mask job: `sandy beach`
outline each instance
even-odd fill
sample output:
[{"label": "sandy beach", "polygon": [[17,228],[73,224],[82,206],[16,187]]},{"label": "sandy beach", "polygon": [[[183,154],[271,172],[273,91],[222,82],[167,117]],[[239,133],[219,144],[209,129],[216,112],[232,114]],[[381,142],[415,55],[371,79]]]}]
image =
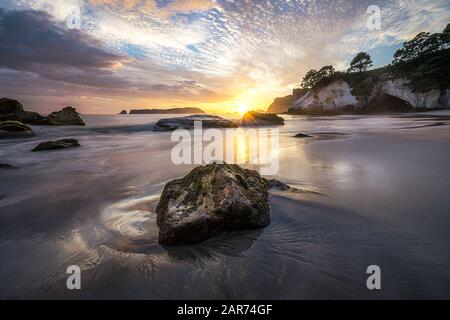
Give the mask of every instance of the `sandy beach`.
[{"label": "sandy beach", "polygon": [[[168,248],[158,245],[155,208],[164,185],[172,179],[184,176],[194,165],[173,165],[170,158],[171,142],[169,133],[152,131],[152,127],[161,115],[84,115],[87,127],[33,127],[37,137],[26,139],[9,139],[0,141],[0,162],[10,163],[21,168],[0,172],[0,299],[42,298],[211,299],[324,299],[447,298],[450,293],[450,224],[448,187],[450,183],[450,131],[447,125],[450,112],[423,114],[325,117],[285,116],[286,125],[280,129],[280,169],[276,177],[292,186],[316,192],[295,194],[273,193],[270,198],[272,222],[267,228],[257,231],[233,232],[194,246]],[[82,148],[54,152],[30,153],[31,149],[40,142],[54,138],[77,138]],[[383,274],[383,290],[375,292],[366,289],[366,267],[373,264],[380,265]],[[73,264],[80,265],[83,276],[83,290],[67,291],[66,286],[66,267]],[[298,133],[314,135],[311,139],[293,138]]]}]

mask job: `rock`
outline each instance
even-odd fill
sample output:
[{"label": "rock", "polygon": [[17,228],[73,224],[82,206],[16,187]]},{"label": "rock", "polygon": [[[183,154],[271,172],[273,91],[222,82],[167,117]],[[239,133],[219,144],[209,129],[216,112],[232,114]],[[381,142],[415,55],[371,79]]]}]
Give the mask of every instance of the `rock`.
[{"label": "rock", "polygon": [[37,125],[54,125],[81,126],[85,126],[84,122],[79,115],[75,108],[68,106],[59,111],[54,112],[49,115],[43,119],[33,124]]},{"label": "rock", "polygon": [[35,134],[29,126],[18,121],[4,121],[0,122],[0,138],[7,138],[26,137],[30,137],[35,135]]},{"label": "rock", "polygon": [[75,139],[61,139],[63,140],[52,141],[48,141],[40,143],[39,145],[32,150],[32,152],[41,151],[55,150],[60,149],[64,149],[76,147],[80,147],[80,146],[79,142]]},{"label": "rock", "polygon": [[293,103],[293,110],[297,110],[322,111],[331,111],[340,110],[350,106],[357,107],[358,102],[355,96],[353,96],[350,86],[346,81],[341,80],[337,80],[316,91],[312,90],[307,93]]},{"label": "rock", "polygon": [[378,94],[373,98],[370,101],[364,108],[365,113],[382,113],[403,112],[413,112],[414,108],[406,101],[396,97],[383,93]]},{"label": "rock", "polygon": [[241,168],[237,165],[219,164],[209,164],[209,165],[197,167],[184,177],[167,183],[162,194],[156,210],[157,214],[157,221],[159,228],[159,242],[164,245],[178,245],[199,243],[208,239],[221,232],[225,231],[259,229],[267,226],[270,222],[270,209],[268,201],[268,185],[258,172]]},{"label": "rock", "polygon": [[299,193],[304,191],[294,188],[290,187],[290,186],[283,182],[279,180],[275,179],[265,179],[264,177],[265,182],[270,189],[274,189],[280,191],[294,192]]},{"label": "rock", "polygon": [[0,163],[0,170],[18,169],[19,167],[14,166],[6,163]]},{"label": "rock", "polygon": [[5,98],[1,98],[0,101],[0,114],[9,114],[22,112],[24,111],[23,106],[19,101],[13,99]]},{"label": "rock", "polygon": [[118,114],[125,115],[127,114],[127,111],[126,110],[123,110]]},{"label": "rock", "polygon": [[300,133],[294,136],[296,138],[312,138],[312,136],[305,134]]},{"label": "rock", "polygon": [[161,109],[144,109],[130,110],[130,114],[205,114],[205,112],[199,108],[191,107],[187,107],[185,108],[181,108]]},{"label": "rock", "polygon": [[293,93],[290,95],[283,97],[276,98],[274,101],[269,107],[267,111],[269,113],[273,113],[278,114],[287,112],[292,106],[293,102],[299,99],[309,91],[309,89],[305,89],[297,88],[298,89],[293,89]]},{"label": "rock", "polygon": [[32,124],[37,121],[42,120],[44,117],[35,112],[24,111],[23,106],[19,101],[13,99],[5,98],[0,98],[0,121],[19,121],[28,124]]},{"label": "rock", "polygon": [[189,130],[194,128],[194,121],[202,121],[202,128],[233,128],[237,127],[236,123],[230,120],[225,119],[218,116],[208,115],[191,115],[191,116],[172,118],[162,119],[158,121],[155,125],[153,129],[155,131],[173,131],[177,129],[185,129]]},{"label": "rock", "polygon": [[[425,92],[417,92],[412,90],[408,85],[408,81],[404,79],[395,79],[384,82],[381,92],[394,97],[396,97],[400,99],[405,101],[415,109],[435,109],[438,107],[438,103],[441,96],[441,90],[437,89],[433,89],[429,91]],[[448,105],[443,107],[449,108]]]},{"label": "rock", "polygon": [[240,125],[243,126],[256,126],[277,125],[284,125],[284,119],[276,115],[277,114],[261,113],[253,111],[250,111],[243,115],[243,116],[240,120]]}]

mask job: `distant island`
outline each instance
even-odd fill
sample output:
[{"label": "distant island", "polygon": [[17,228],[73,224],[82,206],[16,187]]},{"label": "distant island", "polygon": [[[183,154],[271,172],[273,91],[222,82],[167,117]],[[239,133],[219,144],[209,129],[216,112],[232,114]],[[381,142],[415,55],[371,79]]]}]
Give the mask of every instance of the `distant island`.
[{"label": "distant island", "polygon": [[440,33],[433,33],[421,32],[413,39],[404,43],[403,47],[394,54],[394,58],[390,65],[381,68],[369,70],[373,65],[370,55],[365,52],[361,52],[357,54],[346,71],[336,71],[332,65],[325,66],[318,70],[311,70],[306,73],[299,88],[294,89],[291,95],[275,99],[268,109],[268,113],[281,113],[305,115],[324,115],[359,114],[425,111],[450,108],[450,24]]},{"label": "distant island", "polygon": [[130,110],[129,114],[205,114],[205,112],[199,108],[191,107],[184,107],[186,108],[181,108],[161,109],[138,109]]}]

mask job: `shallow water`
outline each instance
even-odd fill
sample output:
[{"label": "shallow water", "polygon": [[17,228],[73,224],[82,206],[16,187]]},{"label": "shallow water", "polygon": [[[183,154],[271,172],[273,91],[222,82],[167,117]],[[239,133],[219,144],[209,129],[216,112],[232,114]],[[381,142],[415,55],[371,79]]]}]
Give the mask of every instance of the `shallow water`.
[{"label": "shallow water", "polygon": [[[420,298],[450,298],[450,169],[450,140],[449,111],[436,114],[416,115],[319,117],[285,116],[287,123],[280,131],[280,169],[276,177],[296,187],[321,192],[296,194],[274,193],[271,197],[272,224],[263,230],[225,234],[197,246],[165,248],[158,245],[154,209],[166,181],[185,175],[193,165],[173,165],[169,154],[173,145],[170,133],[153,133],[152,126],[160,116],[150,115],[83,116],[88,125],[83,128],[59,127],[35,127],[36,138],[0,141],[0,161],[18,165],[20,170],[0,170],[0,298],[100,298],[193,299],[236,298],[253,299]],[[78,139],[83,147],[78,149],[31,154],[31,149],[42,140],[71,137]],[[66,290],[66,267],[75,264],[82,268],[82,291]],[[382,290],[374,292],[366,288],[366,268],[374,263],[382,269]],[[316,136],[308,139],[292,138],[299,132]]]}]

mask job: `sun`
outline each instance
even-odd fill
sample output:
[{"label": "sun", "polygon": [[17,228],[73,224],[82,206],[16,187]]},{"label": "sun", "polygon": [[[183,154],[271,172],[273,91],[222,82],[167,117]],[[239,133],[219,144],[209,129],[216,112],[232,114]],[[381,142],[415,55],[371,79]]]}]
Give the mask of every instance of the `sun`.
[{"label": "sun", "polygon": [[247,104],[241,103],[238,106],[238,111],[241,117],[242,117],[247,111],[248,113],[249,107]]}]

